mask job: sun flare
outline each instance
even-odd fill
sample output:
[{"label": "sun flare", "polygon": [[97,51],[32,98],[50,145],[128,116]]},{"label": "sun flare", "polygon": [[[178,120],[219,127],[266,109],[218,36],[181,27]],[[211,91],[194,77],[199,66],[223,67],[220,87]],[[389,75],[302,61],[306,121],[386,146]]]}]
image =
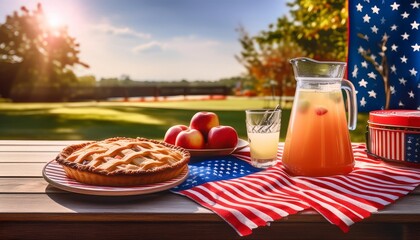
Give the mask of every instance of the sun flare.
[{"label": "sun flare", "polygon": [[64,25],[64,23],[63,18],[58,15],[59,14],[51,13],[47,13],[46,16],[46,20],[49,26],[54,28],[59,27],[63,25]]},{"label": "sun flare", "polygon": [[70,31],[76,31],[84,22],[84,17],[83,10],[80,6],[76,1],[62,1],[40,0],[36,0],[41,2],[43,10],[44,16],[45,25],[53,29],[57,30],[65,26]]}]

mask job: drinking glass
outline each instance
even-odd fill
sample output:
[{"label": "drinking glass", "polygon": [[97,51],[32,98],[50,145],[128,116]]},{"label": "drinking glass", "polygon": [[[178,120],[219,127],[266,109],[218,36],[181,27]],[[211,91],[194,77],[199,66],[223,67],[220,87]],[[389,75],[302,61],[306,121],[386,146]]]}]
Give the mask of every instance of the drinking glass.
[{"label": "drinking glass", "polygon": [[267,168],[272,166],[277,163],[277,156],[280,133],[281,119],[281,110],[279,109],[270,110],[262,109],[255,109],[253,110],[246,110],[246,123],[249,146],[250,146],[251,160],[251,164],[256,167],[261,168]]}]

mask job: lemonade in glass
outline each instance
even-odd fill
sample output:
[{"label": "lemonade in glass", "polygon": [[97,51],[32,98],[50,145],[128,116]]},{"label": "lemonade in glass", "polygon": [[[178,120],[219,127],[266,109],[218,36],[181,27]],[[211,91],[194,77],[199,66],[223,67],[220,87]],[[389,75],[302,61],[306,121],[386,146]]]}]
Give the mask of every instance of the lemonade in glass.
[{"label": "lemonade in glass", "polygon": [[251,164],[256,167],[263,168],[271,167],[277,163],[277,157],[279,138],[280,137],[281,111],[279,108],[274,110],[246,110],[246,120],[248,140],[250,148],[251,160]]}]

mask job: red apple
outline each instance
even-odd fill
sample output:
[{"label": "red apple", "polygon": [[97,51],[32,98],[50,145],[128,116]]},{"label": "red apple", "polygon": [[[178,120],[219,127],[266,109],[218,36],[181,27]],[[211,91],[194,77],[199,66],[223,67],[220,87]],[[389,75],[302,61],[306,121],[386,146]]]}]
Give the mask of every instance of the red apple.
[{"label": "red apple", "polygon": [[207,139],[208,133],[212,127],[219,126],[219,120],[218,115],[212,112],[197,112],[191,119],[190,124],[190,128],[199,130],[201,132],[205,139]]},{"label": "red apple", "polygon": [[164,138],[164,142],[166,142],[170,144],[175,144],[176,138],[181,131],[189,129],[188,128],[188,126],[184,125],[175,125],[171,127],[166,131]]},{"label": "red apple", "polygon": [[204,148],[205,142],[204,138],[200,131],[193,129],[189,128],[189,129],[181,131],[176,138],[175,145],[178,146],[188,149],[200,149]]},{"label": "red apple", "polygon": [[227,148],[233,148],[237,145],[238,141],[238,135],[236,131],[233,127],[229,126],[225,126],[221,125],[222,126],[218,126],[211,128],[208,134],[208,140],[207,144],[208,148],[216,149]]}]

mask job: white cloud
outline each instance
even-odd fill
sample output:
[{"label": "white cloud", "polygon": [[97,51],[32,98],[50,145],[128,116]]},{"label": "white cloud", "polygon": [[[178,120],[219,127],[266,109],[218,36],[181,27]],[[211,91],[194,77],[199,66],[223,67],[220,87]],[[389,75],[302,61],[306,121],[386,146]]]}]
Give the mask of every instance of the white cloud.
[{"label": "white cloud", "polygon": [[92,28],[98,31],[112,35],[125,36],[129,36],[138,38],[143,39],[149,39],[151,38],[151,34],[139,32],[132,29],[128,27],[119,27],[104,23],[101,24],[93,25]]},{"label": "white cloud", "polygon": [[217,80],[223,77],[237,76],[244,71],[243,67],[238,63],[234,57],[240,51],[240,47],[236,40],[232,41],[221,41],[211,38],[207,38],[191,35],[157,39],[157,38],[150,39],[146,42],[142,39],[134,39],[129,40],[121,38],[109,38],[109,36],[101,34],[93,34],[89,28],[90,35],[83,35],[81,49],[81,59],[90,65],[91,68],[78,71],[76,72],[81,75],[92,74],[98,78],[105,77],[118,77],[125,73],[135,80],[179,80],[183,79],[194,80]]},{"label": "white cloud", "polygon": [[199,38],[193,35],[182,37],[177,37],[170,40],[167,44],[169,49],[171,49],[179,53],[185,57],[192,58],[190,57],[195,57],[199,56],[204,57],[203,55],[216,53],[223,45],[221,42],[210,39]]},{"label": "white cloud", "polygon": [[151,41],[147,43],[137,45],[131,50],[135,53],[148,52],[154,51],[153,52],[165,51],[168,52],[176,53],[179,57],[188,58],[201,55],[207,51],[215,51],[223,45],[223,43],[214,40],[208,39],[199,38],[193,35],[176,37],[163,41]]},{"label": "white cloud", "polygon": [[238,44],[235,41],[231,42],[222,42],[214,39],[204,38],[193,35],[187,36],[180,36],[159,41],[153,41],[136,46],[132,51],[136,53],[132,59],[119,69],[125,68],[127,72],[130,71],[130,75],[135,79],[184,79],[195,80],[199,79],[210,80],[216,80],[222,77],[228,77],[238,75],[243,71],[242,67],[233,56],[240,51]]},{"label": "white cloud", "polygon": [[148,52],[152,52],[161,51],[165,49],[167,44],[156,41],[152,41],[147,43],[146,43],[135,46],[132,50],[135,53]]}]

